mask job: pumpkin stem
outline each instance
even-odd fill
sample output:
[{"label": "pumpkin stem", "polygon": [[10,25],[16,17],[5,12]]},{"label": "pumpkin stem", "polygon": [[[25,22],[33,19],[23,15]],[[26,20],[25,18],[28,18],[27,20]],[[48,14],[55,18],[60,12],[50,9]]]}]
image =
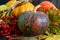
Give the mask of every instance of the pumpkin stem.
[{"label": "pumpkin stem", "polygon": [[36,12],[37,10],[37,8],[41,7],[41,5],[37,5],[33,11]]},{"label": "pumpkin stem", "polygon": [[10,7],[13,9],[19,4],[23,2],[23,0],[19,1],[15,0],[13,5]]}]

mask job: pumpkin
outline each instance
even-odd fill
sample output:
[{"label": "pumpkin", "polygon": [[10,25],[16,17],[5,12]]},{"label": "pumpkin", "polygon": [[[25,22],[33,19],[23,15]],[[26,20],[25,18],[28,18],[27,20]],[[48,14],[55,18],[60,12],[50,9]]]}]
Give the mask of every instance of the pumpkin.
[{"label": "pumpkin", "polygon": [[34,5],[32,3],[28,2],[23,2],[21,6],[16,7],[13,11],[13,15],[17,17],[23,12],[27,11],[31,11],[34,10]]},{"label": "pumpkin", "polygon": [[8,6],[12,6],[14,4],[14,0],[10,1],[9,1],[5,4]]},{"label": "pumpkin", "polygon": [[36,36],[42,34],[47,30],[49,23],[49,19],[47,15],[43,12],[39,12],[27,11],[28,12],[23,12],[20,16],[19,14],[18,21],[18,26],[21,31],[23,36],[30,36],[28,37],[32,36]]},{"label": "pumpkin", "polygon": [[[42,2],[37,6],[36,7],[36,11],[41,11],[43,8],[46,13],[48,11],[53,7],[54,10],[58,10],[53,3],[52,3],[48,1],[44,1]],[[39,5],[40,5],[40,6],[39,7]]]}]

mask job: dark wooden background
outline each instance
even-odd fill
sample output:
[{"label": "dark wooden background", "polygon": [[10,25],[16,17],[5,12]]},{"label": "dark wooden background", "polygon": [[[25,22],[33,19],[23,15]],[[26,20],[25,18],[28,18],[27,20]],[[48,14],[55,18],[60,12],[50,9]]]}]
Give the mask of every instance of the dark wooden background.
[{"label": "dark wooden background", "polygon": [[[50,1],[53,3],[54,3],[55,6],[60,9],[60,0],[47,0]],[[31,0],[34,5],[36,5],[43,1],[46,1],[44,0]],[[10,0],[0,0],[0,5],[4,4]]]},{"label": "dark wooden background", "polygon": [[[52,2],[56,7],[60,9],[60,0],[46,0]],[[32,0],[32,3],[36,5],[43,1],[47,1],[45,0]]]}]

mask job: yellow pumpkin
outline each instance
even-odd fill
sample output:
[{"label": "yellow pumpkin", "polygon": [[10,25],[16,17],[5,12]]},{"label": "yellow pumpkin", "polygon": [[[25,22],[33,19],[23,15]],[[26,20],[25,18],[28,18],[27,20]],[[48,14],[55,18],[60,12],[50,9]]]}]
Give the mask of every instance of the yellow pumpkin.
[{"label": "yellow pumpkin", "polygon": [[21,4],[23,5],[16,7],[13,11],[13,15],[17,17],[22,13],[26,11],[33,11],[34,9],[34,5],[32,3],[28,2],[24,3]]},{"label": "yellow pumpkin", "polygon": [[10,0],[12,1],[9,1],[5,4],[8,6],[12,6],[14,2],[14,0]]}]

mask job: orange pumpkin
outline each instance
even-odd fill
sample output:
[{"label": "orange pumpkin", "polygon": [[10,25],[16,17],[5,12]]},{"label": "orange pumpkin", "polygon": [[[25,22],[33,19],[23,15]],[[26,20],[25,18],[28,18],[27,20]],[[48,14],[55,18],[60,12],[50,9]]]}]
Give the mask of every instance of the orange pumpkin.
[{"label": "orange pumpkin", "polygon": [[39,11],[40,11],[43,7],[45,11],[49,11],[50,9],[50,8],[54,7],[52,8],[58,10],[53,3],[52,3],[48,1],[44,1],[39,4],[41,6],[38,6],[36,10]]},{"label": "orange pumpkin", "polygon": [[30,11],[34,10],[34,5],[32,3],[28,2],[24,3],[23,5],[23,2],[21,6],[16,7],[13,11],[13,15],[17,17],[22,13],[26,11]]}]

